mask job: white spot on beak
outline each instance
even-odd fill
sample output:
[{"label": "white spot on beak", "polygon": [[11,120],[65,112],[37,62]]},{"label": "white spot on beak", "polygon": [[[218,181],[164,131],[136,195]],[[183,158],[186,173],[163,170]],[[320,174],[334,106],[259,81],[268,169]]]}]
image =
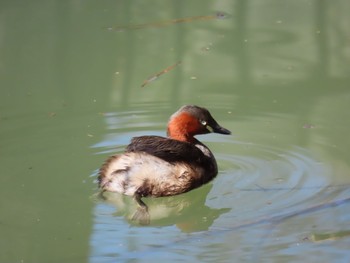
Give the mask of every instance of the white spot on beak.
[{"label": "white spot on beak", "polygon": [[207,125],[206,127],[208,131],[210,131],[212,134],[214,132],[213,128],[211,126]]}]

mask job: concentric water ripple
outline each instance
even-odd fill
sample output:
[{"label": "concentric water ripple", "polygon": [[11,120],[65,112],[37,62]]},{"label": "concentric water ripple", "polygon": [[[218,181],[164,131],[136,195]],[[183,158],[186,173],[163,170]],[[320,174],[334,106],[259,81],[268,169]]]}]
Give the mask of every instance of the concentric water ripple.
[{"label": "concentric water ripple", "polygon": [[328,193],[333,190],[338,190],[343,187],[331,185],[331,168],[325,164],[313,158],[310,153],[299,147],[294,147],[288,151],[263,145],[241,143],[235,146],[239,153],[231,154],[217,154],[217,158],[222,172],[216,180],[208,199],[214,206],[225,204],[232,208],[232,212],[225,216],[230,219],[231,217],[243,219],[248,218],[253,214],[255,219],[257,215],[276,213],[301,206],[299,207],[303,207],[308,204],[322,199],[323,193]]}]

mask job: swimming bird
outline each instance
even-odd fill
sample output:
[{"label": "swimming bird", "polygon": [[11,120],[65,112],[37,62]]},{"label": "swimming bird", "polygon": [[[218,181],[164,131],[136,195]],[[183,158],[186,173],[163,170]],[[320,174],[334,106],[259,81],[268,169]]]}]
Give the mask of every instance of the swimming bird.
[{"label": "swimming bird", "polygon": [[131,142],[126,148],[124,153],[111,156],[107,159],[99,170],[98,181],[102,193],[106,191],[115,192],[134,197],[138,205],[138,207],[132,219],[138,221],[142,224],[149,224],[149,218],[148,207],[142,200],[143,197],[153,197],[172,196],[187,192],[211,181],[217,174],[218,170],[216,161],[214,156],[208,147],[194,137],[196,135],[211,133],[232,134],[229,130],[221,127],[206,108],[193,105],[184,105],[170,117],[167,127],[167,137],[155,136],[142,136],[132,138]]}]

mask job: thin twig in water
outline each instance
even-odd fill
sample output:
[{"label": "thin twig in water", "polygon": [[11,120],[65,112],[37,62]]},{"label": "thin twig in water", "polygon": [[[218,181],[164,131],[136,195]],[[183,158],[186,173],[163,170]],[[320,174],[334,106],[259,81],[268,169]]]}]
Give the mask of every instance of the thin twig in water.
[{"label": "thin twig in water", "polygon": [[218,12],[212,15],[202,16],[197,16],[182,18],[174,19],[166,21],[154,22],[144,24],[130,25],[118,26],[106,28],[109,30],[112,31],[122,32],[126,30],[131,30],[149,28],[157,28],[182,23],[187,23],[195,21],[203,20],[207,20],[224,19],[231,17],[232,16],[224,12]]},{"label": "thin twig in water", "polygon": [[222,230],[223,232],[236,230],[239,229],[250,226],[262,224],[267,223],[279,223],[284,220],[294,217],[307,214],[331,207],[336,207],[347,203],[350,202],[350,197],[342,199],[340,199],[327,202],[308,207],[300,210],[294,211],[279,215],[267,217],[260,218],[256,220],[237,225],[226,229]]},{"label": "thin twig in water", "polygon": [[289,187],[280,187],[266,188],[257,184],[253,184],[258,188],[237,188],[237,190],[242,191],[252,192],[259,191],[282,191],[301,190],[312,190],[323,189],[327,190],[328,189],[332,189],[336,188],[337,189],[341,189],[350,188],[350,184],[338,185],[333,185],[325,186],[321,185],[311,186]]},{"label": "thin twig in water", "polygon": [[181,64],[181,61],[178,61],[178,62],[172,65],[157,73],[151,76],[145,80],[141,86],[142,87],[146,86],[148,84],[153,81],[154,81],[160,77],[162,75],[170,71],[176,67],[177,65]]}]

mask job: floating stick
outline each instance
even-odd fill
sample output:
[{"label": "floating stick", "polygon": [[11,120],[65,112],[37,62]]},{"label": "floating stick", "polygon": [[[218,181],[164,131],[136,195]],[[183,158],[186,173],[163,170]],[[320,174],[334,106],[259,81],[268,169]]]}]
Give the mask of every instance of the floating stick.
[{"label": "floating stick", "polygon": [[162,75],[170,71],[176,67],[177,65],[181,64],[181,61],[178,61],[178,62],[172,65],[157,73],[151,76],[145,80],[141,86],[142,87],[146,86],[149,83],[156,80],[157,79]]},{"label": "floating stick", "polygon": [[153,22],[144,24],[130,25],[118,26],[106,28],[111,31],[113,31],[122,32],[126,30],[131,30],[149,28],[156,28],[163,27],[175,24],[183,23],[187,23],[202,20],[210,20],[221,19],[225,19],[232,16],[224,12],[218,12],[213,15],[202,16],[198,16],[183,18],[174,19],[167,21]]}]

